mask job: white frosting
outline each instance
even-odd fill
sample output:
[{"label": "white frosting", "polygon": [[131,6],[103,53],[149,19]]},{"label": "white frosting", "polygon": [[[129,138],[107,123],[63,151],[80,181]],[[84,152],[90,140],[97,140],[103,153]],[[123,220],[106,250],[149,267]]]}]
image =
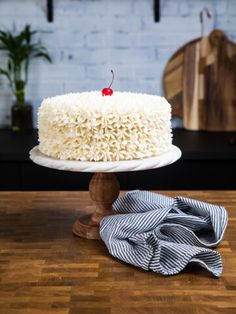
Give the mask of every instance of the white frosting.
[{"label": "white frosting", "polygon": [[169,150],[172,142],[171,126],[170,122],[171,116],[171,107],[165,98],[158,96],[125,92],[114,92],[112,96],[103,96],[99,90],[92,92],[87,92],[63,95],[45,99],[40,106],[38,116],[39,142],[39,148],[42,153],[55,158],[62,159],[89,161],[102,161],[125,160],[139,159],[157,156]]}]

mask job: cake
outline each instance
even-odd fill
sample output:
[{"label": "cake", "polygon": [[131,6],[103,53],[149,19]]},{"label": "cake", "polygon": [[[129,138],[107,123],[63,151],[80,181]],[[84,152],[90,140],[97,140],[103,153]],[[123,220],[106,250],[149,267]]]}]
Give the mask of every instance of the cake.
[{"label": "cake", "polygon": [[145,94],[125,92],[116,92],[111,96],[102,96],[101,91],[94,91],[92,92],[74,93],[52,97],[43,100],[39,109],[38,116],[39,144],[39,150],[43,153],[54,158],[66,160],[91,161],[111,161],[130,160],[148,158],[160,155],[170,150],[172,142],[172,136],[170,118],[171,120],[171,106],[164,97]]}]

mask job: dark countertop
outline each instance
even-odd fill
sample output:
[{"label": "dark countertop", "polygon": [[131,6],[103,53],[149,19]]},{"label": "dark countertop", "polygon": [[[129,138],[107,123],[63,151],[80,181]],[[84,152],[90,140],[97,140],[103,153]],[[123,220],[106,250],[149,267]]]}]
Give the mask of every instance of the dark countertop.
[{"label": "dark countertop", "polygon": [[185,160],[236,160],[236,132],[218,132],[196,131],[188,131],[181,129],[177,129],[173,131],[173,143],[181,149],[183,154],[182,158]]},{"label": "dark countertop", "polygon": [[[188,131],[181,129],[173,129],[173,143],[181,149],[183,154],[182,159],[185,160],[236,160],[236,132],[214,132],[192,131]],[[0,161],[29,161],[29,150],[37,144],[37,130],[33,130],[31,134],[25,135],[18,135],[14,134],[9,130],[0,130]]]}]

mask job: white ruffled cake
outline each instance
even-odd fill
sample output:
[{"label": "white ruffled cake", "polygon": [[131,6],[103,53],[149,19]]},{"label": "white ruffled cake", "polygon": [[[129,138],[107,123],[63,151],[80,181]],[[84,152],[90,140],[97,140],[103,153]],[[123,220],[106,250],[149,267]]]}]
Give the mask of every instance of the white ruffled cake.
[{"label": "white ruffled cake", "polygon": [[140,159],[152,157],[160,155],[170,150],[172,142],[171,123],[171,107],[165,98],[158,96],[126,92],[116,92],[111,96],[103,96],[99,90],[92,92],[86,92],[63,95],[45,99],[40,106],[38,114],[39,144],[39,148],[42,153],[54,158],[68,160],[93,161],[115,161]]}]

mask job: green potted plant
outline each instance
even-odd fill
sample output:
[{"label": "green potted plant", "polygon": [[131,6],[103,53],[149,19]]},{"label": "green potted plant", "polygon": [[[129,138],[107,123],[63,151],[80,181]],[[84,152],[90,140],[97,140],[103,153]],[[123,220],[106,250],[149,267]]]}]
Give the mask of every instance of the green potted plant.
[{"label": "green potted plant", "polygon": [[0,74],[6,76],[13,94],[15,97],[15,101],[11,109],[11,126],[13,131],[17,133],[26,133],[31,130],[33,126],[32,115],[32,105],[26,102],[25,97],[25,88],[28,81],[28,73],[30,61],[35,58],[43,58],[51,63],[51,59],[45,47],[38,42],[32,42],[32,37],[38,32],[31,30],[29,25],[26,25],[23,31],[16,35],[9,31],[0,31],[0,50],[7,52],[7,64],[6,69],[0,68]]}]

